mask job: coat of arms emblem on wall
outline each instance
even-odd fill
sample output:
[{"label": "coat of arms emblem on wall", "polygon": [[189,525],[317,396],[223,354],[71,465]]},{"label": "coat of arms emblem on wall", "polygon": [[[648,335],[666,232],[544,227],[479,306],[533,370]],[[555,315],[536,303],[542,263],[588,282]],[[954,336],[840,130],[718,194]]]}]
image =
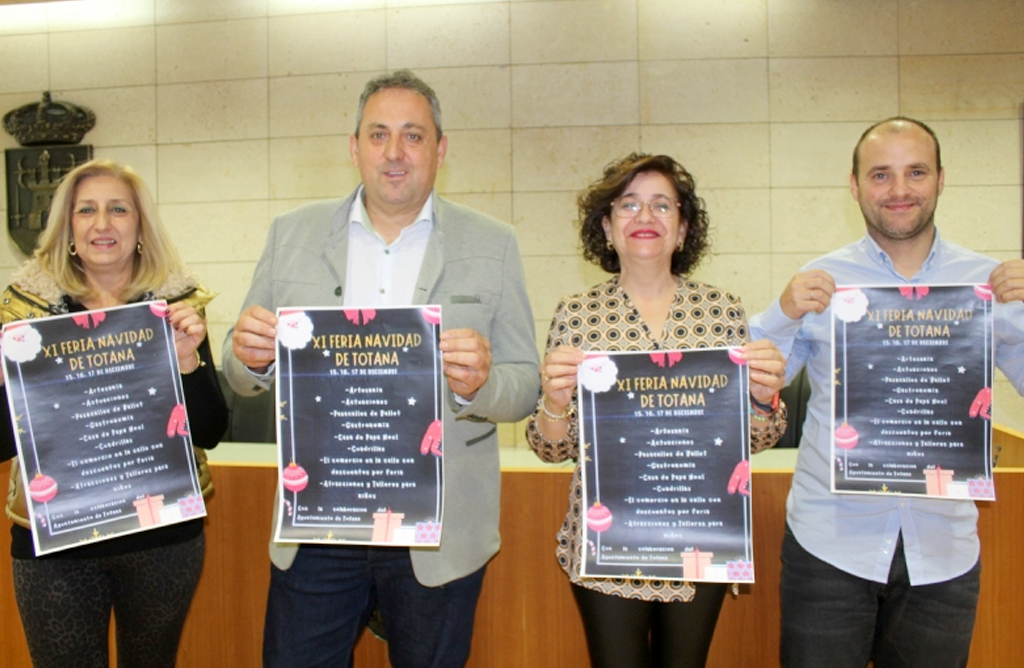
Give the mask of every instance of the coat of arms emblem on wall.
[{"label": "coat of arms emblem on wall", "polygon": [[24,254],[31,255],[36,246],[39,235],[45,227],[53,195],[62,177],[75,167],[92,158],[92,146],[78,144],[95,123],[95,114],[88,109],[65,101],[53,101],[49,92],[44,92],[41,102],[24,105],[5,114],[3,118],[3,128],[16,139],[22,148],[6,150],[7,206],[9,234]]}]

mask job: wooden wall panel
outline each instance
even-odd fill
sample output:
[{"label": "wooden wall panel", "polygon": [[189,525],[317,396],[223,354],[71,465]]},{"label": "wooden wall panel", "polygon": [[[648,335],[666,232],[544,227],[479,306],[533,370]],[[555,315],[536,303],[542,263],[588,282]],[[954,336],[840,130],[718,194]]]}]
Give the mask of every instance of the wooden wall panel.
[{"label": "wooden wall panel", "polygon": [[[27,667],[31,666],[15,599],[11,571],[10,542],[9,522],[0,532],[0,621],[0,659],[0,664],[14,668]],[[10,462],[0,463],[0,483],[5,487],[10,476]],[[6,521],[6,515],[2,518]]]},{"label": "wooden wall panel", "polygon": [[276,468],[220,467],[213,469],[215,492],[209,503],[206,524],[207,549],[203,572],[184,632],[179,653],[178,666],[261,666],[263,618],[270,577],[268,547],[271,530],[271,515],[275,488]]},{"label": "wooden wall panel", "polygon": [[[502,529],[503,550],[489,567],[477,615],[476,630],[470,668],[558,667],[586,665],[586,646],[567,580],[554,559],[554,537],[566,509],[569,475],[562,473],[503,473]],[[274,481],[274,469],[219,466],[214,471],[217,489],[207,522],[207,552],[205,568],[186,628],[178,664],[180,668],[258,667],[269,566],[267,552]],[[1024,645],[1016,641],[1024,620],[1017,598],[1024,589],[1024,569],[1019,568],[1019,557],[1024,551],[1024,536],[1018,528],[1024,515],[1024,472],[997,472],[997,502],[980,504],[983,571],[981,597],[970,666],[976,668],[1024,665]],[[754,527],[757,584],[743,586],[739,595],[726,597],[708,664],[712,667],[776,666],[778,653],[778,599],[779,555],[784,519],[784,504],[790,477],[789,473],[754,473]],[[0,665],[21,668],[29,665],[10,580],[9,533],[4,531],[0,540],[0,620]],[[386,645],[365,633],[356,651],[356,668],[388,668]],[[0,476],[7,476],[7,464],[0,466]]]},{"label": "wooden wall panel", "polygon": [[997,427],[993,429],[993,445],[995,449],[994,455],[998,466],[1005,468],[1014,467],[1024,467],[1024,434],[1007,428]]}]

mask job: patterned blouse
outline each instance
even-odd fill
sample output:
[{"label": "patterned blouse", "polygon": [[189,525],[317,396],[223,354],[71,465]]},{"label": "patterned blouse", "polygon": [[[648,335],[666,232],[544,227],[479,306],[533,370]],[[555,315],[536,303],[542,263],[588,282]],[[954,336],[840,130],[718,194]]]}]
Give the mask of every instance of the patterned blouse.
[{"label": "patterned blouse", "polygon": [[[747,326],[742,305],[733,295],[704,284],[681,277],[661,340],[655,340],[620,284],[617,276],[583,293],[564,297],[557,307],[547,339],[547,352],[564,344],[586,350],[619,351],[701,348],[742,345],[747,342]],[[571,458],[577,461],[571,484],[568,514],[558,534],[557,559],[573,583],[599,592],[648,601],[671,602],[689,602],[697,592],[691,582],[611,578],[580,578],[580,564],[584,547],[581,471],[578,455],[577,421],[572,420],[564,438],[557,442],[547,440],[537,427],[539,407],[527,422],[527,439],[539,458],[548,462],[560,462]],[[757,452],[775,444],[786,429],[785,407],[781,406],[764,428],[751,428],[751,450]]]}]

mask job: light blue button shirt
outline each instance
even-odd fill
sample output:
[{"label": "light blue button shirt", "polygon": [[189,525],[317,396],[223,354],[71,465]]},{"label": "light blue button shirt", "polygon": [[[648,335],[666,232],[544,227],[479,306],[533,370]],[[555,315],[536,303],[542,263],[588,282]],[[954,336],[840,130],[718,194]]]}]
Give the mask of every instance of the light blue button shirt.
[{"label": "light blue button shirt", "polygon": [[[787,501],[787,520],[800,545],[813,555],[856,577],[886,583],[897,538],[902,530],[905,556],[912,585],[923,585],[946,581],[968,572],[978,560],[977,509],[972,501],[891,496],[839,495],[830,492],[831,389],[833,381],[831,341],[831,308],[820,314],[808,313],[797,321],[785,316],[777,299],[763,312],[750,320],[751,340],[767,338],[774,342],[788,359],[787,383],[806,365],[812,388],[790,494]],[[800,271],[819,269],[829,273],[837,285],[877,285],[987,283],[997,261],[940,239],[937,230],[930,254],[917,274],[908,280],[896,271],[890,258],[869,236],[811,262]],[[1024,304],[999,305],[994,303],[995,365],[1006,375],[1020,394],[1024,388]]]}]

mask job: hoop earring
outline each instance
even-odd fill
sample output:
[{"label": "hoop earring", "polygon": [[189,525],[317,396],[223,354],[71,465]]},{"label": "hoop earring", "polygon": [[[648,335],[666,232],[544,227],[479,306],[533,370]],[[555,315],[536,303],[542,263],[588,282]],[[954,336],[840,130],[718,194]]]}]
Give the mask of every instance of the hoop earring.
[{"label": "hoop earring", "polygon": [[610,240],[606,240],[606,249],[609,250],[614,250],[614,246]]},{"label": "hoop earring", "polygon": [[76,246],[74,241],[70,241],[68,249],[68,252],[70,256],[77,256],[77,251]]},{"label": "hoop earring", "polygon": [[677,243],[677,250],[681,252],[684,248],[685,242],[681,241]]},{"label": "hoop earring", "polygon": [[143,249],[143,245],[141,241],[137,242],[136,250],[138,255],[142,255]]}]

